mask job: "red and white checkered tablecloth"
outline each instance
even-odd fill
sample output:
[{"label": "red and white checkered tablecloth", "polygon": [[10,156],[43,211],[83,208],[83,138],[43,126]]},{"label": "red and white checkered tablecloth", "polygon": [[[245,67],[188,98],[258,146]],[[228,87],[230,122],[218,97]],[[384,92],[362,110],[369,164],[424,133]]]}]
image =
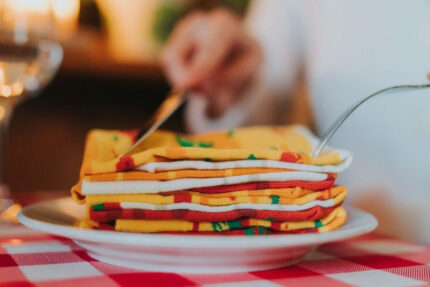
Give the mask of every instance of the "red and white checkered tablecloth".
[{"label": "red and white checkered tablecloth", "polygon": [[90,258],[83,249],[68,239],[37,232],[21,226],[0,226],[0,286],[47,286],[77,286],[81,287],[92,286],[114,287],[121,286],[127,287],[142,286],[297,286],[430,286],[430,247],[416,244],[389,237],[372,234],[342,242],[324,245],[309,258],[297,265],[275,270],[245,273],[209,275],[176,274],[141,271],[109,265]]}]

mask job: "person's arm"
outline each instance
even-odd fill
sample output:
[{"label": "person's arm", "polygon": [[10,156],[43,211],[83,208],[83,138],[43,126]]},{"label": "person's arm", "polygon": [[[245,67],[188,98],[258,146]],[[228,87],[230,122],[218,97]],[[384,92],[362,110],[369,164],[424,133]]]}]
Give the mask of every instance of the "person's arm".
[{"label": "person's arm", "polygon": [[[195,13],[183,20],[174,31],[164,52],[164,66],[171,83],[176,87],[190,89],[194,95],[186,108],[188,128],[193,132],[200,132],[212,129],[221,129],[234,128],[242,125],[274,123],[287,100],[287,92],[294,80],[301,57],[300,43],[296,7],[299,1],[288,0],[254,1],[244,26],[233,15],[221,10],[208,13]],[[264,53],[264,66],[261,70],[261,49],[258,40]]]},{"label": "person's arm", "polygon": [[217,118],[209,118],[205,112],[209,101],[203,97],[192,97],[186,109],[186,121],[188,129],[192,132],[202,132],[215,129],[230,129],[245,125],[270,124],[278,123],[282,116],[281,114],[287,104],[289,92],[296,79],[296,75],[302,64],[302,55],[303,47],[299,8],[296,1],[279,1],[255,0],[252,5],[245,21],[246,29],[260,44],[263,52],[263,65],[261,70],[240,99],[228,108],[224,114]]},{"label": "person's arm", "polygon": [[227,108],[223,115],[216,117],[209,117],[206,112],[210,103],[206,97],[191,97],[185,109],[185,119],[188,131],[192,133],[200,133],[212,130],[223,129],[233,129],[241,126],[248,125],[268,124],[275,123],[276,119],[276,102],[273,94],[270,94],[270,90],[260,77],[253,80],[248,88],[249,90],[237,101]]}]

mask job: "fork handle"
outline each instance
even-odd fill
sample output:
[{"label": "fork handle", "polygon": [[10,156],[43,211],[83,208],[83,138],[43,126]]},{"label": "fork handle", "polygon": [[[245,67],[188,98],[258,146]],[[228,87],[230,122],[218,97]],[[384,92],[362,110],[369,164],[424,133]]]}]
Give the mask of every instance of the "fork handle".
[{"label": "fork handle", "polygon": [[313,151],[312,156],[315,157],[319,155],[325,146],[338,129],[353,112],[360,106],[369,100],[379,95],[390,92],[397,92],[405,90],[416,89],[430,88],[430,84],[420,84],[416,85],[399,85],[385,88],[374,93],[364,98],[357,103],[350,107],[346,112],[342,114],[326,133],[324,135],[320,140],[319,144],[317,146]]}]

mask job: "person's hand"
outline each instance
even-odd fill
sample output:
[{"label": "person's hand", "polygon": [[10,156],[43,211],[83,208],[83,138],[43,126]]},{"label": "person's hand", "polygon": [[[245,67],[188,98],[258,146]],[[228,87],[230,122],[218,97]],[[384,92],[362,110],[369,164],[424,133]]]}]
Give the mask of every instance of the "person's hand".
[{"label": "person's hand", "polygon": [[221,115],[225,110],[239,98],[250,83],[258,70],[261,62],[261,51],[257,42],[244,31],[239,19],[226,10],[216,10],[208,13],[198,12],[192,14],[180,21],[170,37],[163,54],[163,64],[166,73],[173,86],[182,89],[189,89],[201,96],[207,97],[209,104],[208,115],[214,117]]}]

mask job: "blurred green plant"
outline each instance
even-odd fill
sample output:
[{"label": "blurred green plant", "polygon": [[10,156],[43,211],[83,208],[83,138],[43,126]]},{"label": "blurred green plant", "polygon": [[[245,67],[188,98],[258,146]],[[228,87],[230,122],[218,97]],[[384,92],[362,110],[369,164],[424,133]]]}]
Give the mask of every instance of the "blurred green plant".
[{"label": "blurred green plant", "polygon": [[168,37],[174,28],[176,23],[189,12],[200,9],[207,10],[213,9],[217,7],[223,7],[232,11],[241,16],[245,14],[249,4],[250,0],[218,0],[212,1],[205,0],[207,1],[194,1],[188,5],[182,5],[179,3],[170,2],[160,5],[156,11],[154,16],[153,31],[153,37],[158,43],[163,44],[167,41]]},{"label": "blurred green plant", "polygon": [[250,0],[220,0],[218,1],[218,5],[223,6],[233,11],[242,16],[246,13]]},{"label": "blurred green plant", "polygon": [[166,42],[176,23],[178,21],[187,14],[190,10],[190,8],[170,2],[159,6],[157,10],[155,11],[153,27],[152,28],[152,33],[154,38],[158,43],[162,44]]}]

